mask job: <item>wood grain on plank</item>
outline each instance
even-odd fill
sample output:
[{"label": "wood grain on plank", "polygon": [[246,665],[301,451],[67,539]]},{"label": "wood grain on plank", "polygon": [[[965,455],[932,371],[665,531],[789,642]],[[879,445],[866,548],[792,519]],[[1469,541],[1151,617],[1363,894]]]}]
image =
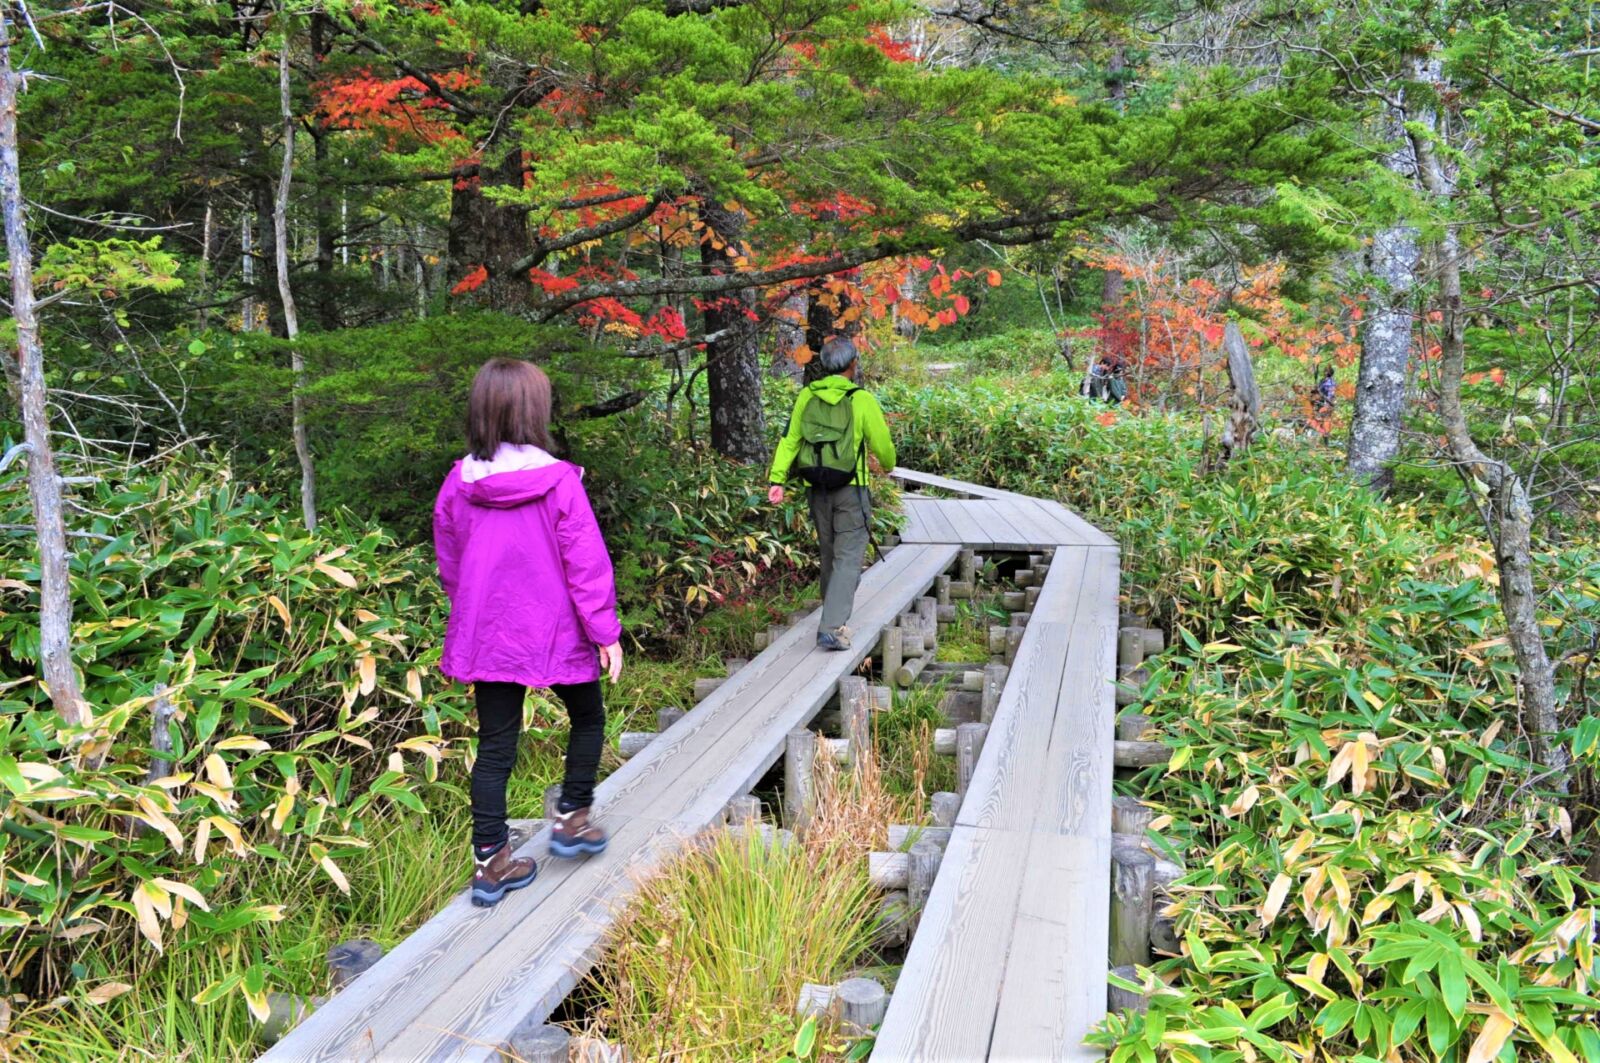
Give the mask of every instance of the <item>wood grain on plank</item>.
[{"label": "wood grain on plank", "polygon": [[1027,833],[955,827],[872,1052],[875,1063],[983,1060],[987,1055],[1013,930],[1029,842]]},{"label": "wood grain on plank", "polygon": [[1035,545],[1030,541],[1031,537],[1010,522],[999,503],[989,499],[983,499],[972,504],[982,523],[986,533],[984,542],[975,545],[981,547],[1015,550],[1031,550]]},{"label": "wood grain on plank", "polygon": [[966,544],[981,543],[986,539],[987,533],[982,524],[980,517],[971,502],[957,500],[940,503],[941,513],[952,523],[961,542]]}]

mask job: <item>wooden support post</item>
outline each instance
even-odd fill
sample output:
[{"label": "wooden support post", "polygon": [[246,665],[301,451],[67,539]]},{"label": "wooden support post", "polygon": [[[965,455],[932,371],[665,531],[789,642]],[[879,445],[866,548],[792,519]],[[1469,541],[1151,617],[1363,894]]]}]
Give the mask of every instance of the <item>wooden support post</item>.
[{"label": "wooden support post", "polygon": [[982,723],[965,723],[957,727],[955,749],[958,792],[964,796],[980,757],[989,726]]},{"label": "wooden support post", "polygon": [[1152,627],[1145,627],[1141,629],[1143,633],[1143,656],[1147,658],[1162,653],[1165,648],[1165,638],[1164,633],[1161,629]]},{"label": "wooden support post", "polygon": [[1024,627],[1031,621],[1032,611],[1021,611],[1011,614],[1011,626]]},{"label": "wooden support post", "polygon": [[786,629],[785,625],[774,624],[768,626],[767,633],[768,643],[769,647],[779,642]]},{"label": "wooden support post", "polygon": [[937,627],[938,604],[934,597],[924,597],[917,599],[916,606],[917,615],[924,637],[924,644],[927,651],[931,654],[937,647],[938,636]]},{"label": "wooden support post", "polygon": [[154,754],[145,776],[146,786],[171,774],[173,765],[171,755],[174,748],[170,727],[177,710],[168,695],[168,687],[162,683],[156,683],[153,689],[151,732],[152,738],[151,747]]},{"label": "wooden support post", "polygon": [[938,755],[947,756],[954,756],[956,752],[957,733],[955,728],[936,728],[933,733],[933,752]]},{"label": "wooden support post", "polygon": [[975,591],[973,582],[962,580],[951,581],[949,593],[952,600],[969,600],[975,597]]},{"label": "wooden support post", "polygon": [[919,656],[904,662],[894,675],[894,681],[902,688],[909,687],[914,683],[928,664],[929,658],[925,656]]},{"label": "wooden support post", "polygon": [[1019,588],[1026,588],[1035,585],[1035,572],[1030,568],[1021,568],[1015,571],[1013,578],[1015,585]]},{"label": "wooden support post", "polygon": [[725,657],[723,660],[724,671],[730,676],[748,664],[748,659],[740,657]]},{"label": "wooden support post", "polygon": [[944,604],[938,606],[937,621],[940,625],[947,625],[954,624],[959,618],[959,613],[956,606],[952,604]]},{"label": "wooden support post", "polygon": [[936,826],[945,827],[953,827],[961,802],[960,795],[950,792],[936,792],[930,797],[931,817]]},{"label": "wooden support post", "polygon": [[1154,902],[1153,885],[1154,857],[1143,848],[1114,839],[1112,848],[1111,879],[1112,893],[1110,915],[1110,962],[1114,967],[1129,964],[1147,965],[1150,961],[1150,936]]},{"label": "wooden support post", "polygon": [[870,718],[868,684],[864,677],[851,676],[841,679],[838,686],[840,729],[849,750],[849,762],[855,765],[861,765],[870,753],[872,740]]},{"label": "wooden support post", "polygon": [[925,903],[937,873],[938,866],[943,856],[943,850],[929,841],[918,841],[912,845],[907,855],[908,861],[906,889],[909,903],[914,913],[920,913]]},{"label": "wooden support post", "polygon": [[618,738],[617,748],[618,756],[624,760],[630,759],[643,751],[657,736],[657,732],[622,732]]},{"label": "wooden support post", "polygon": [[1006,638],[1004,652],[1004,662],[1008,666],[1014,663],[1017,654],[1024,634],[1024,629],[1020,626],[1013,626],[1006,629]]},{"label": "wooden support post", "polygon": [[1031,610],[1035,607],[1039,598],[1041,591],[1041,587],[1035,586],[1027,588],[1024,592],[1024,603],[1026,609]]},{"label": "wooden support post", "polygon": [[696,704],[706,699],[713,693],[726,681],[726,677],[709,677],[707,678],[699,678],[694,681],[693,698]]},{"label": "wooden support post", "polygon": [[543,796],[543,814],[545,819],[554,822],[558,815],[558,807],[563,785],[558,783],[546,787]]},{"label": "wooden support post", "polygon": [[1115,687],[1117,708],[1138,704],[1142,698],[1144,686],[1149,678],[1147,671],[1140,666],[1120,675]]},{"label": "wooden support post", "polygon": [[794,829],[805,826],[809,818],[813,800],[814,766],[818,736],[804,728],[790,731],[787,737],[785,754],[784,805],[785,820]]},{"label": "wooden support post", "polygon": [[360,975],[369,969],[381,959],[385,952],[384,947],[372,940],[364,938],[354,938],[331,947],[326,954],[330,986],[334,992],[338,992]]},{"label": "wooden support post", "polygon": [[1020,611],[1027,608],[1026,593],[1021,590],[1003,592],[1001,596],[1001,607],[1010,612]]},{"label": "wooden support post", "polygon": [[888,892],[882,900],[879,911],[878,928],[873,943],[880,948],[903,946],[908,939],[911,921],[909,900],[904,890]]},{"label": "wooden support post", "polygon": [[610,1043],[601,1038],[588,1036],[581,1036],[573,1039],[571,1046],[570,1063],[627,1063],[627,1054],[623,1046]]},{"label": "wooden support post", "polygon": [[796,1015],[803,1020],[807,1018],[825,1018],[831,1014],[835,991],[835,986],[804,982],[798,995],[796,1005]]},{"label": "wooden support post", "polygon": [[969,722],[978,722],[981,714],[981,693],[957,689],[946,691],[940,701],[939,710],[950,727]]},{"label": "wooden support post", "polygon": [[[1125,990],[1115,986],[1108,986],[1108,1010],[1114,1013],[1130,1012],[1143,1013],[1148,1011],[1149,999],[1141,993]],[[1129,981],[1139,981],[1135,968],[1131,965],[1124,965],[1113,968],[1113,973]]]},{"label": "wooden support post", "polygon": [[883,630],[880,654],[881,660],[881,673],[891,684],[903,663],[903,634],[899,628],[892,625]]},{"label": "wooden support post", "polygon": [[752,795],[743,795],[730,800],[724,812],[724,816],[729,825],[734,826],[759,820],[761,815],[761,804],[760,799]]},{"label": "wooden support post", "polygon": [[988,646],[991,656],[999,657],[1005,653],[1007,628],[1003,626],[990,626],[988,630]]},{"label": "wooden support post", "polygon": [[1128,796],[1115,796],[1112,803],[1112,830],[1114,834],[1124,835],[1142,842],[1146,831],[1154,818],[1154,812],[1136,798]]},{"label": "wooden support post", "polygon": [[1118,666],[1125,669],[1132,669],[1141,664],[1144,656],[1143,630],[1138,628],[1121,628],[1118,634]]},{"label": "wooden support post", "polygon": [[888,826],[888,837],[891,848],[896,851],[905,851],[917,841],[929,841],[943,849],[947,847],[953,828],[898,824]]},{"label": "wooden support post", "polygon": [[1172,884],[1186,873],[1185,869],[1178,863],[1157,857],[1153,875],[1154,887],[1158,895],[1163,896],[1169,895]]},{"label": "wooden support post", "polygon": [[971,585],[975,584],[978,566],[975,552],[969,549],[965,549],[960,552],[958,560],[958,568],[960,581]]},{"label": "wooden support post", "polygon": [[1119,740],[1114,742],[1114,766],[1125,768],[1142,768],[1167,763],[1171,757],[1172,750],[1162,743],[1146,741],[1123,741]]},{"label": "wooden support post", "polygon": [[1002,664],[989,664],[983,670],[980,718],[981,722],[988,723],[992,722],[1005,684],[1009,674],[1009,667]]},{"label": "wooden support post", "polygon": [[769,633],[764,631],[758,632],[754,635],[754,647],[757,653],[765,651],[769,645]]},{"label": "wooden support post", "polygon": [[314,1010],[326,1002],[324,998],[300,996],[271,990],[267,995],[268,1016],[263,1022],[257,1035],[262,1044],[274,1045]]},{"label": "wooden support post", "polygon": [[870,707],[874,711],[889,711],[893,706],[893,698],[892,687],[888,685],[874,685],[869,688]]},{"label": "wooden support post", "polygon": [[1181,945],[1176,931],[1175,922],[1172,917],[1157,914],[1152,921],[1151,934],[1151,945],[1153,952],[1172,956],[1181,955]]},{"label": "wooden support post", "polygon": [[907,852],[869,852],[868,857],[869,882],[877,889],[887,891],[905,889],[907,885],[911,858]]},{"label": "wooden support post", "polygon": [[924,633],[920,629],[909,626],[901,626],[900,632],[903,660],[908,660],[922,655],[926,652],[927,646]]},{"label": "wooden support post", "polygon": [[515,1028],[502,1049],[502,1057],[522,1063],[568,1063],[572,1039],[569,1032],[560,1026],[548,1025],[541,1017],[538,1022],[524,1022]]},{"label": "wooden support post", "polygon": [[952,604],[950,589],[952,579],[947,575],[941,575],[935,579],[935,597],[939,605],[947,606]]},{"label": "wooden support post", "polygon": [[888,995],[881,984],[874,979],[857,977],[839,983],[834,994],[834,1002],[843,1030],[847,1035],[856,1036],[867,1034],[884,1020],[888,1004]]},{"label": "wooden support post", "polygon": [[1148,715],[1133,713],[1129,713],[1119,717],[1117,724],[1117,738],[1126,741],[1138,741],[1143,739],[1151,724],[1151,719]]}]

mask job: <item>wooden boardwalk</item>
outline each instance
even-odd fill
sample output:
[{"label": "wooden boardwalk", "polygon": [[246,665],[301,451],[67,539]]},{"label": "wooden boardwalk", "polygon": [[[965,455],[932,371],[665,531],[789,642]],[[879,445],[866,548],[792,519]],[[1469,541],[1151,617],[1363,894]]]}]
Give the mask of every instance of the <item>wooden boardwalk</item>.
[{"label": "wooden boardwalk", "polygon": [[635,894],[640,877],[683,849],[779,761],[790,730],[805,727],[876,645],[876,634],[892,624],[955,562],[962,547],[1054,553],[962,804],[872,1057],[877,1060],[926,1061],[1088,1059],[1081,1038],[1105,1013],[1118,555],[1114,541],[1058,503],[896,468],[901,483],[957,497],[906,494],[902,540],[863,576],[852,621],[855,649],[829,654],[815,648],[816,614],[791,628],[599,786],[596,803],[613,839],[605,856],[578,862],[544,859],[548,830],[536,834],[518,851],[541,857],[539,880],[487,910],[471,907],[465,891],[264,1055],[266,1061],[494,1061],[516,1026],[546,1019],[595,963],[611,920]]},{"label": "wooden boardwalk", "polygon": [[[853,651],[829,654],[815,647],[815,621],[797,624],[598,787],[596,798],[603,822],[612,832],[611,846],[603,857],[577,861],[544,859],[549,831],[536,834],[519,852],[540,857],[540,875],[534,885],[485,910],[470,906],[465,892],[305,1021],[262,1058],[272,1061],[395,1061],[492,1060],[519,1022],[548,1016],[593,964],[612,915],[634,895],[640,876],[687,845],[696,832],[717,821],[730,800],[747,793],[781,756],[789,730],[805,726],[875,644],[862,637]],[[860,632],[876,632],[894,620],[956,560],[957,546],[905,544],[891,550],[863,576],[852,625]]]},{"label": "wooden boardwalk", "polygon": [[1096,1059],[1101,1053],[1083,1046],[1083,1038],[1106,1014],[1111,818],[1119,557],[1114,541],[1055,503],[897,469],[901,482],[967,496],[953,500],[906,497],[906,542],[947,541],[951,534],[990,548],[1055,547],[1053,559],[1018,650],[873,1052],[873,1061],[948,1063]]}]

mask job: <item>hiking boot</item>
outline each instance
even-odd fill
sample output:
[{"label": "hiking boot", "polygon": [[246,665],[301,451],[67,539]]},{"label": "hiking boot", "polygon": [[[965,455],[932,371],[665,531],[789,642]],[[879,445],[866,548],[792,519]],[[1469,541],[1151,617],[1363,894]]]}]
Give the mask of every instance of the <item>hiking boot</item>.
[{"label": "hiking boot", "polygon": [[474,869],[471,886],[471,902],[476,907],[489,907],[498,903],[508,892],[528,886],[535,880],[537,873],[536,862],[531,858],[513,859],[511,846],[508,841],[487,858],[481,858],[474,852]]},{"label": "hiking boot", "polygon": [[817,645],[824,650],[833,651],[841,651],[850,649],[849,630],[843,626],[831,630],[825,629],[819,630],[817,637]]},{"label": "hiking boot", "polygon": [[586,807],[567,812],[557,812],[549,841],[549,850],[551,855],[564,858],[572,858],[582,855],[596,855],[604,852],[609,840],[605,831],[590,820],[590,808]]}]

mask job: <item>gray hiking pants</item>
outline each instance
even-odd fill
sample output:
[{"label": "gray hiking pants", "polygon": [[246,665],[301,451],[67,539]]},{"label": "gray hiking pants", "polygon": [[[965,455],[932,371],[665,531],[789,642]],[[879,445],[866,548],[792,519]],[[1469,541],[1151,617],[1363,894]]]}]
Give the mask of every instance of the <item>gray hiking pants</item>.
[{"label": "gray hiking pants", "polygon": [[821,569],[821,590],[823,601],[821,629],[832,630],[845,625],[850,616],[869,540],[870,502],[869,489],[863,486],[847,486],[832,490],[812,489],[810,493],[810,511],[817,530]]}]

